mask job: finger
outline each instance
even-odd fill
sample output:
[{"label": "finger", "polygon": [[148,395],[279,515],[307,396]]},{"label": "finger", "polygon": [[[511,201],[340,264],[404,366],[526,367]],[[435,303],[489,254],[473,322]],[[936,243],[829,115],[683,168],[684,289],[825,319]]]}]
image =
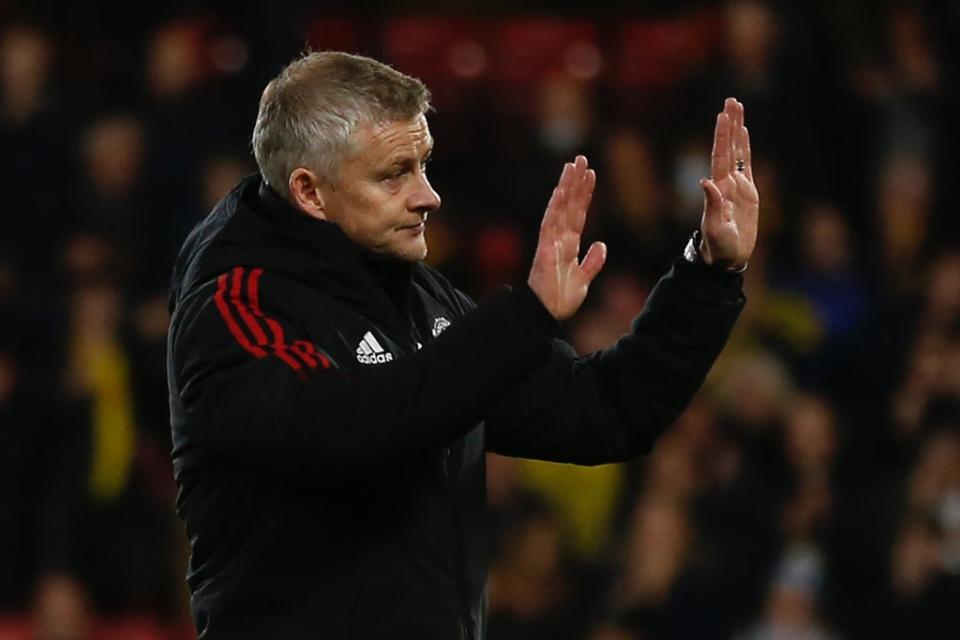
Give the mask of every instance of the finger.
[{"label": "finger", "polygon": [[577,200],[571,205],[570,218],[569,222],[572,230],[578,234],[582,233],[584,228],[589,208],[595,188],[596,182],[596,175],[593,170],[587,169],[584,173],[582,184]]},{"label": "finger", "polygon": [[731,163],[729,143],[729,127],[730,121],[729,116],[725,113],[720,113],[717,117],[712,153],[711,154],[711,178],[715,180],[721,179],[729,173]]},{"label": "finger", "polygon": [[728,115],[729,121],[729,144],[731,152],[731,160],[734,164],[730,169],[731,173],[735,170],[735,163],[736,159],[740,158],[739,151],[737,147],[738,140],[737,133],[742,126],[743,122],[743,112],[742,105],[734,98],[726,98],[724,106],[724,112]]},{"label": "finger", "polygon": [[571,205],[575,202],[578,197],[581,170],[578,157],[571,163],[567,163],[566,176],[567,183],[566,184],[567,197],[565,201],[564,221],[565,229],[569,224],[569,210]]},{"label": "finger", "polygon": [[534,258],[531,270],[531,274],[536,273],[542,278],[553,278],[559,263],[559,241],[552,237],[546,237],[542,236],[539,240],[534,254]]},{"label": "finger", "polygon": [[739,171],[738,161],[744,161],[744,165],[743,172],[746,172],[747,154],[749,144],[746,138],[746,129],[744,125],[744,105],[737,100],[732,110],[734,115],[731,121],[731,134],[733,150],[734,170]]},{"label": "finger", "polygon": [[744,161],[744,173],[751,182],[753,181],[752,160],[749,132],[746,126],[741,126],[738,135],[739,144],[741,157]]},{"label": "finger", "polygon": [[553,191],[544,214],[541,224],[540,231],[541,236],[550,233],[558,232],[562,223],[562,213],[563,207],[562,202],[565,197],[564,190],[558,185]]},{"label": "finger", "polygon": [[548,203],[541,225],[541,233],[547,230],[559,230],[565,223],[565,212],[567,199],[569,198],[569,178],[571,167],[570,163],[565,163],[561,175]]},{"label": "finger", "polygon": [[575,164],[567,162],[564,166],[560,181],[561,191],[562,198],[558,201],[559,209],[558,223],[562,229],[568,225],[567,217],[570,203],[573,194],[576,188],[575,176],[576,172]]},{"label": "finger", "polygon": [[571,184],[568,205],[569,208],[568,213],[569,219],[568,224],[575,226],[575,217],[570,215],[579,205],[583,197],[585,188],[584,182],[588,164],[586,157],[582,155],[578,155],[575,159],[573,165],[570,178]]},{"label": "finger", "polygon": [[727,141],[729,164],[726,171],[732,176],[736,170],[736,160],[740,158],[736,148],[736,132],[742,125],[742,120],[743,114],[740,103],[736,99],[731,97],[726,99],[724,103],[724,112],[728,117]]},{"label": "finger", "polygon": [[585,284],[590,284],[597,275],[602,269],[605,263],[607,254],[607,248],[604,242],[594,242],[588,250],[580,266],[581,272],[585,280]]},{"label": "finger", "polygon": [[731,130],[735,130],[743,125],[743,106],[736,98],[730,97],[725,100],[724,109],[731,121]]}]

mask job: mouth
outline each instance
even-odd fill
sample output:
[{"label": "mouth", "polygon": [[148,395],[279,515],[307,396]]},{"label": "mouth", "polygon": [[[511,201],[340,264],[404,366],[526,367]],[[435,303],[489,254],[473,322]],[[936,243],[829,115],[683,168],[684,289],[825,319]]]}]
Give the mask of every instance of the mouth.
[{"label": "mouth", "polygon": [[399,231],[409,231],[420,232],[425,229],[425,220],[418,223],[410,225],[399,227]]}]

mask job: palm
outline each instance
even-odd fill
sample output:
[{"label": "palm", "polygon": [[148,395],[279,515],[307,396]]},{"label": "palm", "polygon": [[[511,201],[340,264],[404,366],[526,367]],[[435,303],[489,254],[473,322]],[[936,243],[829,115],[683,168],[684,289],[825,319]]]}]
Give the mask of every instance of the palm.
[{"label": "palm", "polygon": [[705,204],[701,227],[704,242],[700,249],[709,263],[740,267],[747,262],[756,244],[759,209],[759,195],[753,179],[749,134],[743,123],[744,110],[743,105],[731,97],[725,103],[724,111],[718,115],[711,159],[711,178],[701,182],[705,195]]},{"label": "palm", "polygon": [[599,272],[605,260],[606,248],[602,243],[593,243],[583,261],[579,262],[580,240],[596,180],[595,173],[587,168],[587,159],[579,155],[573,164],[567,163],[549,201],[541,226],[538,244],[528,283],[551,314],[560,321],[572,316],[582,303],[593,279]]}]

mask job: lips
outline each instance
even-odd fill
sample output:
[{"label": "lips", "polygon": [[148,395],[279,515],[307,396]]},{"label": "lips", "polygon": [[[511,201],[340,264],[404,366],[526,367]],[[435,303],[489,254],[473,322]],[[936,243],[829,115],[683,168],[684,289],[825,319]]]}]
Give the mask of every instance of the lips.
[{"label": "lips", "polygon": [[424,228],[429,215],[430,214],[426,212],[422,212],[422,218],[417,222],[412,224],[399,227],[399,229],[404,230],[419,230]]}]

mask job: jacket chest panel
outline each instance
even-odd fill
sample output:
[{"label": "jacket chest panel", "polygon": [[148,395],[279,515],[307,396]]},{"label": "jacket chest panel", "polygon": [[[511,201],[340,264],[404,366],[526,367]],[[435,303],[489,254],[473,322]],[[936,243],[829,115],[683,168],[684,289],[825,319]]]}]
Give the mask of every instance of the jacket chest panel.
[{"label": "jacket chest panel", "polygon": [[340,301],[312,291],[310,295],[300,297],[304,302],[299,322],[304,333],[317,348],[330,356],[341,370],[347,370],[387,364],[417,351],[440,335],[455,319],[455,312],[429,296],[421,295],[415,296],[411,313],[406,317],[396,316],[388,321],[368,315]]}]

